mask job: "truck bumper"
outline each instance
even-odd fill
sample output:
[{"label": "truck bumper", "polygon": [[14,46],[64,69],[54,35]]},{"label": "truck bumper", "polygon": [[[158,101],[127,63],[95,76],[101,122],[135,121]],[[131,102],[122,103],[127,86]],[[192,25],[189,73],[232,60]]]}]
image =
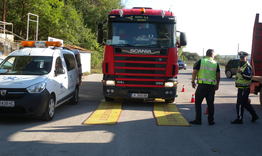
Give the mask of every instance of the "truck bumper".
[{"label": "truck bumper", "polygon": [[[125,87],[107,86],[103,86],[103,92],[104,96],[109,98],[116,99],[141,99],[148,100],[156,98],[170,99],[175,98],[177,89],[177,87],[165,88],[166,87],[160,88],[150,88],[132,87]],[[136,95],[144,95],[142,96],[134,96]]]}]

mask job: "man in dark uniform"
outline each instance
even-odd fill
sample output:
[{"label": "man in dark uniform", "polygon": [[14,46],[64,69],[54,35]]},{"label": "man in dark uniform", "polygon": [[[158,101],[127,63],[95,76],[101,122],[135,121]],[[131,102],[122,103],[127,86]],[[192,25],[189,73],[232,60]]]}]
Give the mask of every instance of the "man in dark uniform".
[{"label": "man in dark uniform", "polygon": [[196,115],[195,120],[189,122],[192,124],[196,124],[200,125],[202,121],[201,118],[201,105],[204,98],[206,98],[207,103],[208,107],[208,123],[209,125],[213,125],[215,124],[214,119],[214,101],[215,91],[218,90],[220,79],[220,69],[218,64],[214,59],[214,50],[212,49],[208,49],[206,53],[206,57],[205,57],[200,60],[196,62],[193,68],[192,79],[192,87],[195,89],[196,85],[195,81],[197,77],[197,83],[198,85],[195,94],[195,109]]},{"label": "man in dark uniform", "polygon": [[250,103],[249,97],[250,91],[250,87],[252,75],[252,69],[250,65],[247,60],[248,53],[244,52],[239,52],[240,60],[239,66],[238,69],[236,76],[235,84],[238,89],[237,99],[236,110],[237,114],[237,118],[230,123],[235,124],[242,124],[243,122],[244,107],[245,108],[246,108],[248,112],[252,115],[252,117],[251,121],[254,122],[258,119],[258,117],[255,111]]}]

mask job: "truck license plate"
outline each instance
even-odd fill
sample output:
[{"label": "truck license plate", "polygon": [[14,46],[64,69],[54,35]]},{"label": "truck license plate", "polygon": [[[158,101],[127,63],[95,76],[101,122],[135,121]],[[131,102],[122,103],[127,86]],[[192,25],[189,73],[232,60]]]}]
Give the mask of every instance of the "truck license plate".
[{"label": "truck license plate", "polygon": [[0,101],[0,107],[15,107],[15,101]]},{"label": "truck license plate", "polygon": [[148,94],[142,93],[132,93],[131,96],[131,98],[148,98]]}]

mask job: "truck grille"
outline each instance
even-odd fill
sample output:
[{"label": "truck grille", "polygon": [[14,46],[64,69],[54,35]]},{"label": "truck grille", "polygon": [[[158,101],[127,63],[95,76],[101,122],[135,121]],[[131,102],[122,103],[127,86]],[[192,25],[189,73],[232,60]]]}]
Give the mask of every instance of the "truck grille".
[{"label": "truck grille", "polygon": [[114,57],[115,62],[114,63],[115,72],[116,78],[116,86],[125,87],[163,87],[165,79],[166,73],[167,56],[165,55],[146,55],[124,54],[120,54],[116,53]]}]

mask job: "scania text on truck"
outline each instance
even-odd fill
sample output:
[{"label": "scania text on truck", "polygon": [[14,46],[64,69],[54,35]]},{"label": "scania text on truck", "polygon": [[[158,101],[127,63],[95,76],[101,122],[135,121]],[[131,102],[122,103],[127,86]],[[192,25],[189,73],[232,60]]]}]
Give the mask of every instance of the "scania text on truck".
[{"label": "scania text on truck", "polygon": [[135,8],[131,9],[118,9],[110,11],[108,18],[108,34],[105,48],[103,64],[103,91],[106,101],[108,101],[119,98],[129,99],[131,98],[148,100],[156,98],[162,98],[168,103],[174,101],[176,94],[177,86],[178,62],[177,48],[187,45],[186,44],[185,34],[181,32],[178,39],[176,35],[176,20],[174,15],[171,11],[157,10],[149,8]]},{"label": "scania text on truck", "polygon": [[[262,106],[262,23],[260,22],[259,21],[259,14],[256,14],[256,15],[253,32],[252,50],[251,57],[251,62],[253,69],[253,75],[254,73],[253,79],[255,80],[259,80],[256,82],[252,82],[251,87],[251,92],[255,93],[256,95],[259,91],[260,93],[260,102]],[[258,82],[259,81],[261,82]]]}]

